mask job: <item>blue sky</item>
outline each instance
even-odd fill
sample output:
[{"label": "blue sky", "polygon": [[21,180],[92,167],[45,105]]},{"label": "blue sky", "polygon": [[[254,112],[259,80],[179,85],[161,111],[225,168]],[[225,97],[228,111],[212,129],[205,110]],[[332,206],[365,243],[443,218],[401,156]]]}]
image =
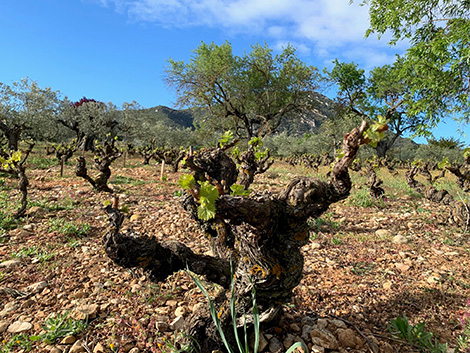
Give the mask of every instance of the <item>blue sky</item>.
[{"label": "blue sky", "polygon": [[[301,60],[322,69],[331,65],[333,58],[348,62],[353,61],[367,69],[393,62],[394,55],[405,51],[405,43],[390,49],[385,38],[379,41],[376,37],[364,38],[368,23],[367,8],[359,6],[359,0],[349,6],[349,0],[1,0],[0,5],[0,82],[10,83],[26,76],[37,81],[41,87],[51,87],[75,101],[84,96],[118,105],[135,100],[145,107],[164,105],[172,107],[176,99],[173,92],[162,81],[167,58],[188,61],[192,52],[201,42],[222,44],[227,39],[232,45],[236,55],[250,50],[250,44],[266,42],[272,49],[279,50],[288,43],[296,47]],[[457,124],[449,122],[435,131],[435,136],[457,136]],[[458,137],[470,145],[470,133],[466,138]]]}]

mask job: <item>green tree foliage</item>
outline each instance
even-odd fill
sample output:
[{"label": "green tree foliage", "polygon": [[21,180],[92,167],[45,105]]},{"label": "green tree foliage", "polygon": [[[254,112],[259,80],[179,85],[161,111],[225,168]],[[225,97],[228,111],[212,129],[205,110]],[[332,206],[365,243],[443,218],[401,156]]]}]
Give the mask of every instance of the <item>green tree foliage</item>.
[{"label": "green tree foliage", "polygon": [[254,137],[264,137],[276,131],[284,118],[290,115],[300,114],[311,109],[315,103],[311,93],[317,88],[318,74],[316,68],[304,64],[297,58],[294,47],[289,46],[276,56],[267,45],[253,45],[250,53],[239,56],[234,55],[230,44],[226,42],[221,45],[202,43],[195,51],[189,62],[177,61],[170,58],[166,73],[167,83],[176,90],[178,98],[177,102],[180,107],[197,107],[205,109],[208,114],[204,114],[197,122],[199,125],[212,131],[220,130],[224,131],[231,130],[239,137],[250,139]]},{"label": "green tree foliage", "polygon": [[460,120],[466,122],[470,122],[470,102],[469,98],[470,86],[470,30],[470,2],[466,1],[444,0],[366,0],[362,3],[370,5],[370,27],[366,35],[376,33],[380,36],[392,32],[390,43],[395,44],[402,39],[410,41],[410,46],[405,55],[403,65],[408,73],[408,96],[417,98],[413,107],[413,113],[424,112],[428,120],[425,127],[433,127],[442,117],[452,114]]},{"label": "green tree foliage", "polygon": [[0,169],[5,172],[19,177],[18,188],[21,194],[21,206],[15,216],[20,217],[26,213],[29,181],[26,174],[26,161],[35,143],[30,140],[20,145],[21,141],[31,138],[38,139],[51,137],[51,130],[50,125],[58,112],[60,105],[59,93],[48,88],[43,89],[39,87],[37,83],[26,78],[9,85],[0,82]]},{"label": "green tree foliage", "polygon": [[463,148],[464,147],[464,143],[452,137],[448,138],[443,137],[437,140],[433,138],[429,139],[428,139],[427,143],[431,146],[442,148],[459,150]]},{"label": "green tree foliage", "polygon": [[335,59],[333,70],[325,72],[329,81],[335,83],[338,87],[338,101],[343,108],[341,116],[355,115],[359,118],[375,119],[380,115],[387,121],[390,131],[375,147],[378,155],[383,157],[396,141],[401,136],[406,132],[415,133],[423,133],[428,123],[427,108],[423,107],[422,111],[416,109],[416,104],[420,101],[420,97],[413,95],[409,88],[409,71],[402,58],[397,57],[396,62],[392,65],[386,65],[374,68],[366,77],[365,70],[359,68],[357,64],[351,63],[342,63]]},{"label": "green tree foliage", "polygon": [[105,103],[84,97],[80,100],[75,102],[71,102],[67,100],[64,101],[64,108],[60,116],[57,120],[60,124],[74,133],[77,140],[77,146],[86,150],[91,150],[95,140],[101,140],[105,139],[107,134],[117,134],[120,119],[119,112],[116,106],[111,103]]},{"label": "green tree foliage", "polygon": [[7,141],[7,148],[14,151],[18,150],[18,143],[23,139],[27,139],[31,138],[35,140],[53,139],[57,132],[53,127],[53,122],[59,111],[61,99],[59,91],[54,91],[50,88],[41,88],[35,81],[25,78],[10,85],[0,82],[0,124],[1,138]]}]

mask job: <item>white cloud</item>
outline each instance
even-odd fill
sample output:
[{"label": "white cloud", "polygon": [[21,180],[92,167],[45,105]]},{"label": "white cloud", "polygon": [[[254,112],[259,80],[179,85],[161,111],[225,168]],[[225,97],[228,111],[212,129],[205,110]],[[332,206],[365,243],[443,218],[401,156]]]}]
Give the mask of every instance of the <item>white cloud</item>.
[{"label": "white cloud", "polygon": [[307,54],[312,53],[324,59],[332,55],[336,57],[346,57],[354,51],[356,56],[353,60],[366,61],[368,66],[374,66],[381,62],[385,63],[392,56],[383,53],[387,48],[387,40],[378,41],[374,38],[364,39],[365,32],[368,27],[368,8],[359,5],[359,0],[350,5],[348,0],[187,0],[93,0],[104,6],[114,5],[117,11],[125,13],[134,21],[152,22],[165,27],[180,27],[205,26],[224,29],[231,33],[262,35],[277,42],[279,47],[290,42],[298,48],[299,53]]}]

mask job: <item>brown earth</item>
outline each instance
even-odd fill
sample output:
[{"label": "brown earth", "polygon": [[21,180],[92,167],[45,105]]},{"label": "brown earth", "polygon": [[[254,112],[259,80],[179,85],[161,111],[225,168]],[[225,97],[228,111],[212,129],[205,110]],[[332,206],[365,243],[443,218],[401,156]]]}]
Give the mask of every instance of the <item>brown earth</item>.
[{"label": "brown earth", "polygon": [[[295,295],[291,303],[286,304],[283,318],[273,326],[263,328],[263,337],[268,341],[267,352],[275,350],[274,337],[286,346],[291,338],[300,337],[306,325],[325,327],[339,339],[339,347],[322,347],[324,352],[397,352],[420,351],[392,338],[387,328],[391,319],[406,315],[412,324],[426,322],[425,330],[433,332],[440,342],[447,342],[455,348],[457,336],[463,332],[458,319],[470,311],[466,303],[470,295],[468,234],[448,221],[448,211],[445,207],[430,203],[397,183],[386,171],[381,171],[385,186],[387,199],[369,207],[357,207],[359,196],[334,205],[320,220],[312,220],[311,243],[304,247],[305,262],[303,282],[295,289]],[[27,344],[22,342],[30,336],[45,334],[44,325],[47,318],[69,311],[74,320],[88,318],[88,327],[83,332],[49,344],[40,341],[30,343],[33,352],[177,352],[177,338],[185,334],[178,331],[178,316],[186,317],[197,305],[207,305],[207,301],[185,272],[176,273],[164,282],[154,283],[140,269],[123,269],[109,260],[103,250],[101,240],[106,231],[107,220],[102,208],[111,198],[109,194],[94,192],[86,182],[73,176],[73,166],[66,166],[64,178],[58,178],[59,168],[54,166],[48,169],[29,170],[31,207],[27,215],[15,228],[0,234],[0,304],[0,352],[27,350]],[[172,174],[168,168],[165,181],[160,180],[160,166],[142,166],[138,159],[129,161],[125,169],[120,160],[114,165],[111,186],[119,196],[120,204],[128,213],[124,226],[137,234],[152,235],[162,240],[179,240],[200,253],[209,252],[208,243],[203,234],[180,206],[176,195],[180,173]],[[253,188],[278,191],[296,175],[308,173],[304,168],[293,168],[282,162],[278,162],[263,176],[259,176]],[[10,214],[17,199],[14,180],[6,179],[0,190],[0,202]],[[77,226],[89,224],[91,228],[86,235],[77,235],[78,230],[65,230],[63,223]],[[349,345],[339,335],[350,328],[358,344]],[[23,323],[19,336],[12,332],[12,324],[18,321]],[[311,351],[323,351],[309,342]],[[13,292],[9,289],[21,290],[24,295]]]}]

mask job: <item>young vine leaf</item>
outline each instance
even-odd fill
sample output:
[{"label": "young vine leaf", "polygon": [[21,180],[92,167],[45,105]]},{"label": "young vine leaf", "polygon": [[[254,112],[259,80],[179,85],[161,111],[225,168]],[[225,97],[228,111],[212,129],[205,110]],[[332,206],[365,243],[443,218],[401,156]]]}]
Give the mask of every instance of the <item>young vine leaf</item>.
[{"label": "young vine leaf", "polygon": [[444,169],[449,166],[450,166],[450,163],[447,157],[442,160],[442,161],[438,163],[438,169],[442,170],[443,169]]},{"label": "young vine leaf", "polygon": [[199,200],[200,205],[198,208],[198,217],[206,221],[215,217],[216,208],[215,207],[215,202],[219,197],[219,193],[216,187],[212,185],[207,181],[200,183]]},{"label": "young vine leaf", "polygon": [[242,185],[238,184],[234,184],[229,188],[231,189],[231,193],[229,193],[233,196],[249,196],[251,192],[250,190],[245,190],[245,189]]},{"label": "young vine leaf", "polygon": [[364,136],[365,141],[370,145],[375,148],[380,140],[382,140],[385,136],[385,131],[387,131],[388,130],[387,121],[383,116],[379,115],[378,120],[373,122],[368,129],[368,130],[365,131]]},{"label": "young vine leaf", "polygon": [[270,150],[266,149],[265,151],[259,151],[255,153],[255,158],[257,161],[261,161],[263,159],[268,155],[268,151]]},{"label": "young vine leaf", "polygon": [[0,166],[3,168],[7,169],[11,167],[16,162],[20,162],[21,160],[22,155],[21,151],[15,151],[8,159],[2,158],[0,155]]},{"label": "young vine leaf", "polygon": [[464,149],[463,155],[465,159],[470,158],[470,147],[468,147]]},{"label": "young vine leaf", "polygon": [[187,190],[188,190],[192,189],[195,185],[195,180],[193,175],[187,174],[182,174],[178,182],[179,186],[184,189]]},{"label": "young vine leaf", "polygon": [[229,144],[233,141],[234,137],[233,132],[229,130],[230,131],[225,131],[223,135],[220,138],[218,142],[218,143],[221,149],[222,148]]},{"label": "young vine leaf", "polygon": [[238,147],[234,147],[236,148],[233,148],[232,153],[233,158],[237,159],[239,158],[241,153],[240,152],[239,148]]},{"label": "young vine leaf", "polygon": [[249,145],[252,145],[253,147],[257,147],[261,148],[263,145],[263,144],[262,140],[258,137],[254,137],[249,141]]}]

